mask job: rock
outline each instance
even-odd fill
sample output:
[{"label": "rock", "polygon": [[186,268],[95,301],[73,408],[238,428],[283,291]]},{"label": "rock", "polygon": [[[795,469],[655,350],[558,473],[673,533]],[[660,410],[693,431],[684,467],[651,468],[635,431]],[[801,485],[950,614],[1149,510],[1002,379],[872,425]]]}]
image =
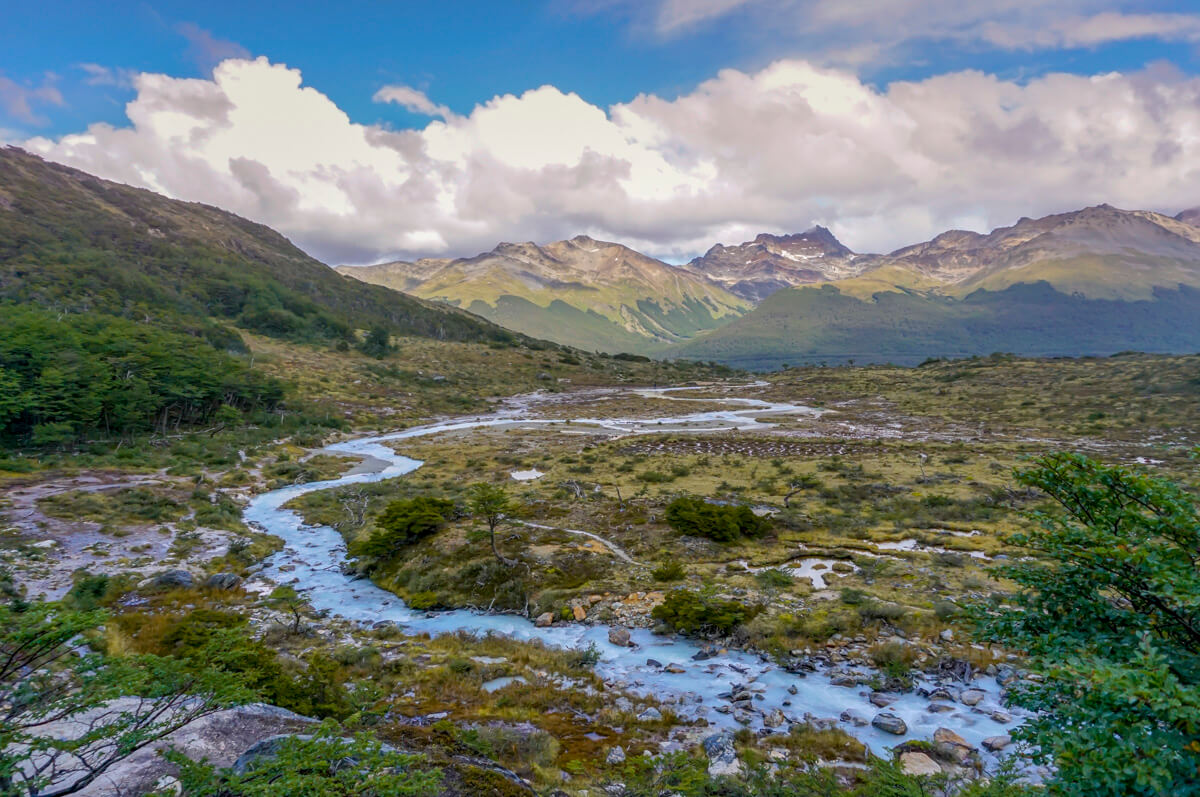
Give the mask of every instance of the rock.
[{"label": "rock", "polygon": [[902,753],[898,758],[903,772],[908,775],[917,776],[933,775],[941,773],[941,768],[930,756],[921,752],[912,751]]},{"label": "rock", "polygon": [[953,630],[949,629],[946,629],[940,632],[939,636],[942,641],[948,642],[953,640],[954,636]]},{"label": "rock", "polygon": [[1009,724],[1012,720],[1011,714],[998,710],[993,712],[989,715],[992,720],[1001,724]]},{"label": "rock", "polygon": [[742,764],[738,758],[734,744],[734,736],[732,732],[727,731],[704,738],[701,744],[709,761],[707,770],[710,777],[729,776],[736,776],[742,772]]},{"label": "rock", "polygon": [[985,738],[981,743],[984,748],[992,752],[998,752],[1008,747],[1011,743],[1011,737],[1007,735],[999,735]]},{"label": "rock", "polygon": [[682,674],[686,672],[685,668],[675,663],[672,663],[667,665],[664,669],[667,672],[675,674]]},{"label": "rock", "polygon": [[586,619],[587,615],[586,609],[580,605],[576,605],[572,610],[575,621],[582,621]]},{"label": "rock", "polygon": [[898,696],[892,694],[879,692],[872,692],[869,697],[869,702],[878,707],[883,708],[889,706],[897,700]]},{"label": "rock", "polygon": [[967,689],[961,693],[960,699],[963,704],[969,706],[976,706],[986,697],[986,693],[978,689]]},{"label": "rock", "polygon": [[204,586],[220,590],[232,590],[241,584],[241,578],[237,575],[230,572],[222,572],[211,575],[206,581]]},{"label": "rock", "polygon": [[548,381],[552,379],[552,375],[547,372],[539,372],[536,378],[541,381]]},{"label": "rock", "polygon": [[786,723],[786,717],[780,709],[776,709],[764,716],[763,721],[764,726],[771,728],[778,728]]},{"label": "rock", "polygon": [[882,731],[896,735],[903,735],[907,733],[907,726],[903,719],[896,715],[890,712],[880,712],[871,721],[872,726]]},{"label": "rock", "polygon": [[182,795],[182,784],[177,777],[166,775],[157,780],[154,784],[154,792],[158,794]]},{"label": "rock", "polygon": [[535,620],[535,627],[548,627],[552,625],[554,619],[553,614],[549,612],[545,612],[537,617]]},{"label": "rock", "polygon": [[856,687],[858,684],[858,677],[851,674],[843,674],[833,677],[830,682],[832,686],[852,688]]},{"label": "rock", "polygon": [[618,765],[623,764],[626,760],[626,754],[622,746],[616,746],[610,750],[606,758],[606,763],[609,765]]},{"label": "rock", "polygon": [[840,713],[839,720],[843,722],[847,722],[857,727],[864,727],[869,724],[868,720],[856,712],[848,709]]},{"label": "rock", "polygon": [[180,569],[175,569],[166,571],[155,576],[152,582],[154,586],[164,588],[189,588],[194,586],[194,578],[188,571]]},{"label": "rock", "polygon": [[649,707],[637,716],[637,720],[649,722],[662,720],[662,713],[655,707]]},{"label": "rock", "polygon": [[646,663],[647,667],[662,668],[662,663],[655,659],[651,658],[647,658]]},{"label": "rock", "polygon": [[621,627],[612,627],[608,633],[608,641],[612,644],[623,647],[627,647],[631,646],[631,636],[629,630]]},{"label": "rock", "polygon": [[977,751],[975,747],[967,743],[965,739],[955,732],[946,728],[938,728],[933,735],[934,747],[936,753],[943,758],[951,760],[961,765],[966,763]]}]

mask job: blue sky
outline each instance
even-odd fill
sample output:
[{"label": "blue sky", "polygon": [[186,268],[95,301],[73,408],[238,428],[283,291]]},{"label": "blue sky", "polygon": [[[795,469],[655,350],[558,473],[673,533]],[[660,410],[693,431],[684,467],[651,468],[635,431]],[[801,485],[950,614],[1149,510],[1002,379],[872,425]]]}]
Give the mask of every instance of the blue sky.
[{"label": "blue sky", "polygon": [[[737,12],[677,34],[661,35],[618,4],[465,1],[251,3],[247,2],[44,2],[9,6],[0,35],[0,74],[31,89],[44,84],[47,73],[63,96],[63,105],[34,102],[35,120],[6,112],[2,126],[30,134],[67,134],[98,120],[120,125],[131,87],[91,84],[82,64],[183,76],[206,76],[213,64],[214,51],[195,40],[208,36],[225,51],[261,55],[303,69],[306,82],[331,97],[357,121],[420,126],[425,120],[396,108],[382,108],[370,99],[379,86],[397,83],[417,86],[460,114],[493,96],[552,84],[604,107],[644,93],[676,97],[727,66],[753,71],[780,57],[821,57],[821,50],[791,36],[755,30],[756,22]],[[1088,47],[1025,51],[918,39],[901,59],[859,65],[858,74],[877,85],[964,69],[977,69],[1022,80],[1054,70],[1085,75],[1109,70],[1130,71],[1163,59],[1192,74],[1200,70],[1198,43],[1143,38]],[[1200,12],[1198,2],[1137,3],[1142,10]]]},{"label": "blue sky", "polygon": [[[515,2],[74,3],[46,0],[38,4],[9,4],[0,31],[0,138],[95,172],[186,198],[229,197],[230,208],[279,227],[324,257],[369,260],[393,256],[468,253],[495,237],[548,236],[577,231],[629,239],[663,256],[683,257],[715,238],[826,223],[857,248],[896,246],[951,224],[978,228],[1094,200],[1185,202],[1182,190],[1122,179],[1138,160],[1127,137],[1108,145],[1119,150],[1108,181],[1081,181],[1059,168],[1064,157],[1084,157],[1063,131],[1080,128],[1053,106],[1095,93],[1076,114],[1102,126],[1105,97],[1090,84],[1060,80],[1120,73],[1129,83],[1106,87],[1116,101],[1136,91],[1139,101],[1119,114],[1163,139],[1145,154],[1147,168],[1158,168],[1165,156],[1190,165],[1185,119],[1166,120],[1152,98],[1167,89],[1188,108],[1200,62],[1200,2],[1082,0],[996,0],[987,4],[942,0],[570,0]],[[268,105],[286,88],[266,80],[266,65],[289,68],[344,115],[354,135],[409,131],[422,138],[381,144],[408,153],[398,162],[388,152],[331,165],[318,140],[290,145],[309,148],[312,157],[277,165],[254,155],[262,123],[205,157],[205,181],[195,189],[171,176],[190,169],[195,183],[200,155],[172,145],[164,103],[190,116],[188,78],[226,97],[236,61],[264,57],[252,80],[262,79]],[[983,139],[955,146],[1023,151],[1030,135],[1047,137],[1039,148],[1051,190],[1011,196],[1000,185],[966,191],[944,176],[960,168],[931,149],[948,114]],[[348,223],[358,200],[342,179],[341,196],[319,207],[313,175],[381,168],[387,161],[397,172],[366,195],[406,196],[398,215],[421,196],[420,221],[391,236]],[[513,141],[568,120],[580,142],[559,160],[506,162]],[[844,175],[799,169],[786,191],[750,167],[763,151],[800,162],[845,157]],[[507,182],[535,185],[501,207],[479,201],[476,190],[482,162],[505,161]],[[619,201],[593,202],[554,183],[562,167],[593,183],[592,197],[619,190]],[[852,118],[876,117],[882,128],[845,130],[838,97],[856,97]],[[761,142],[752,131],[719,129],[715,121],[762,113]],[[528,102],[501,104],[513,118],[496,128],[482,110],[508,93]],[[877,157],[882,171],[913,172],[886,185],[853,170]],[[898,120],[916,132],[878,153],[871,141],[892,136]],[[427,101],[380,101],[385,86],[423,93]],[[817,145],[832,136],[856,141],[845,153]],[[934,176],[944,181],[933,195],[912,190]],[[931,96],[923,105],[898,83],[910,82]],[[967,77],[980,71],[993,81],[973,91]],[[169,76],[169,85],[137,82],[146,73]],[[241,141],[255,167],[236,167]],[[812,139],[788,150],[790,130]],[[295,117],[285,121],[296,131],[313,122]],[[978,127],[1006,115],[998,132]],[[589,157],[607,158],[599,178]],[[524,95],[546,85],[554,97]],[[121,136],[93,127],[99,123],[129,133]],[[143,109],[131,120],[127,102]],[[245,168],[264,170],[252,181]],[[677,209],[694,202],[690,217]]]}]

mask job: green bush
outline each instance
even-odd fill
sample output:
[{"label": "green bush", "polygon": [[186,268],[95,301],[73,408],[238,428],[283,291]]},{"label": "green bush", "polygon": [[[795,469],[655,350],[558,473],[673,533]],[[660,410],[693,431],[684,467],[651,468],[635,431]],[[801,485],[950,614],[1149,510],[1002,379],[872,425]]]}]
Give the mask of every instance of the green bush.
[{"label": "green bush", "polygon": [[720,599],[706,592],[699,592],[683,589],[676,589],[668,593],[663,603],[651,610],[653,618],[661,620],[682,633],[719,634],[728,634],[737,627],[747,622],[759,613],[760,607],[745,605],[736,601]]},{"label": "green bush", "polygon": [[424,496],[408,499],[402,499],[391,502],[375,520],[377,530],[373,534],[356,542],[352,551],[354,555],[373,559],[372,568],[388,564],[408,546],[439,531],[445,524],[454,511],[454,504],[449,500]]},{"label": "green bush", "polygon": [[669,503],[666,512],[666,518],[669,525],[678,532],[692,536],[704,537],[720,542],[732,542],[744,537],[757,538],[764,536],[772,527],[768,518],[757,517],[749,507],[742,505],[719,505],[709,503],[698,497],[682,496]]},{"label": "green bush", "polygon": [[685,577],[686,571],[682,564],[675,560],[669,559],[664,561],[651,572],[652,577],[657,581],[666,582],[681,580]]}]

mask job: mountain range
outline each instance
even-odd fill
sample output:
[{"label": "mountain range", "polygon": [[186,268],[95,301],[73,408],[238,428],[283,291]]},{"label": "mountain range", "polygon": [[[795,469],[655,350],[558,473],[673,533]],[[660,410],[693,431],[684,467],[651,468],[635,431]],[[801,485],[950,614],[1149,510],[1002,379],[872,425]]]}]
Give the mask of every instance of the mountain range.
[{"label": "mountain range", "polygon": [[424,259],[413,262],[400,261],[365,267],[338,267],[339,272],[363,280],[460,307],[510,329],[587,350],[644,352],[718,328],[751,309],[751,302],[731,293],[712,280],[645,255],[623,245],[579,236],[539,246],[533,243],[501,243],[494,250],[464,259]]},{"label": "mountain range", "polygon": [[937,356],[965,356],[1002,351],[1044,355],[1104,354],[1121,350],[1174,351],[1200,349],[1200,208],[1174,216],[1100,205],[1036,219],[1024,218],[986,234],[956,229],[886,254],[857,254],[822,226],[792,235],[761,234],[739,245],[718,244],[683,266],[672,266],[621,245],[582,236],[550,244],[505,244],[473,258],[338,268],[342,273],[470,310],[510,329],[584,348],[715,360],[754,369],[809,361],[882,360],[910,363]]}]

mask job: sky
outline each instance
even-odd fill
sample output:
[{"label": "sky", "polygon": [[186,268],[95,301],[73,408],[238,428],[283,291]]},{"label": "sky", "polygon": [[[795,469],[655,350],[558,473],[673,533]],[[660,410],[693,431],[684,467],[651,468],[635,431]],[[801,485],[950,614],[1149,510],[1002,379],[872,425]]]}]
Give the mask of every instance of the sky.
[{"label": "sky", "polygon": [[210,203],[271,226],[328,264],[474,255],[505,241],[549,241],[581,234],[619,242],[674,262],[766,232],[797,232],[822,223],[857,252],[889,251],[956,227],[978,231],[1101,202],[1173,213],[1200,204],[1200,0],[609,0],[341,2],[43,2],[8,5],[0,31],[0,140],[92,173],[187,200]]}]

